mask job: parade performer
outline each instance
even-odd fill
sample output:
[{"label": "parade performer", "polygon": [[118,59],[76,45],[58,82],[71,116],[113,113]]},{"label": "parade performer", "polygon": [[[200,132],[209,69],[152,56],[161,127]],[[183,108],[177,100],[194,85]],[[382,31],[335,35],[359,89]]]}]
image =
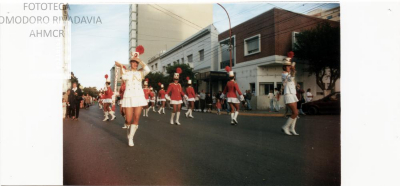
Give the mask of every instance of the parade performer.
[{"label": "parade performer", "polygon": [[103,95],[102,89],[100,89],[99,94],[99,100],[98,101],[99,105],[99,109],[102,109],[103,107],[103,102],[102,104],[104,93]]},{"label": "parade performer", "polygon": [[286,107],[291,109],[292,113],[291,115],[286,122],[282,127],[282,132],[283,132],[287,135],[300,135],[296,133],[295,128],[296,123],[298,114],[297,105],[298,100],[296,95],[295,76],[296,71],[295,70],[295,62],[291,62],[292,57],[293,59],[294,53],[289,51],[288,56],[288,57],[284,58],[283,63],[282,69],[283,69],[282,77],[282,81],[284,92],[284,101],[286,105]]},{"label": "parade performer", "polygon": [[[239,104],[241,103],[239,102],[244,100],[244,97],[239,88],[237,83],[235,81],[234,73],[230,68],[229,66],[226,66],[225,69],[229,74],[229,78],[230,80],[225,87],[225,88],[220,98],[224,98],[226,93],[227,95],[227,101],[231,109],[230,108],[231,114],[231,124],[233,125],[238,124],[237,117],[239,113]],[[237,97],[236,91],[240,96],[240,101],[239,100]],[[236,110],[236,111],[233,110],[237,109]]]},{"label": "parade performer", "polygon": [[159,110],[158,113],[161,114],[161,110],[164,115],[165,113],[165,101],[166,103],[165,94],[164,85],[159,82],[158,84],[161,88],[158,93],[158,95],[159,99],[157,100],[161,101],[161,105]]},{"label": "parade performer", "polygon": [[106,89],[104,95],[103,105],[105,116],[104,120],[102,121],[107,121],[109,119],[108,115],[109,113],[112,117],[111,120],[114,120],[116,116],[113,114],[115,113],[111,108],[111,104],[113,103],[112,99],[113,93],[111,89],[111,83],[109,77],[108,79],[108,75],[105,75],[106,81]]},{"label": "parade performer", "polygon": [[149,117],[148,116],[148,110],[150,109],[149,106],[150,99],[149,97],[150,93],[150,89],[148,88],[148,84],[149,80],[147,77],[143,83],[144,87],[143,89],[144,95],[144,96],[148,104],[147,105],[143,107],[143,116]]},{"label": "parade performer", "polygon": [[153,87],[150,87],[149,97],[150,99],[150,107],[147,109],[151,109],[152,107],[154,113],[155,111],[156,113],[155,109],[155,94],[153,90]]},{"label": "parade performer", "polygon": [[[130,70],[125,71],[122,66],[119,62],[115,62],[115,65],[121,68],[121,74],[122,78],[125,82],[126,86],[122,103],[122,106],[125,110],[125,123],[128,127],[127,134],[129,146],[134,146],[133,137],[138,128],[140,115],[142,110],[142,107],[148,104],[145,98],[141,83],[144,78],[150,71],[149,67],[141,60],[139,59],[139,55],[144,53],[144,47],[140,45],[136,47],[136,52],[131,54],[130,65]],[[139,64],[142,68],[138,70]]]},{"label": "parade performer", "polygon": [[[167,99],[171,99],[170,104],[174,105],[173,106],[173,111],[171,115],[170,124],[174,124],[174,120],[173,120],[176,113],[176,121],[175,121],[177,125],[181,125],[179,121],[180,112],[182,101],[182,97],[183,95],[186,99],[187,97],[183,92],[182,88],[179,82],[179,74],[182,73],[182,69],[178,67],[176,70],[176,73],[174,73],[174,82],[169,84],[166,94]],[[171,96],[168,95],[171,93]]]},{"label": "parade performer", "polygon": [[189,108],[187,112],[185,113],[186,117],[188,117],[195,118],[192,115],[192,113],[194,109],[195,96],[195,92],[192,86],[192,79],[191,81],[189,77],[186,78],[188,82],[188,87],[186,89],[186,93],[188,97],[187,102],[190,103],[186,106]]}]

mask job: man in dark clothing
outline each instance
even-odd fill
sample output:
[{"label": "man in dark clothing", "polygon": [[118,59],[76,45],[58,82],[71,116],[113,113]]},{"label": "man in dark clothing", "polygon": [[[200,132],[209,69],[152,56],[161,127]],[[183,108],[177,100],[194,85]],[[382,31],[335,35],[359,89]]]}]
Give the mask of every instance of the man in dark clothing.
[{"label": "man in dark clothing", "polygon": [[301,88],[300,84],[297,84],[296,87],[296,96],[298,100],[297,105],[297,109],[299,110],[299,114],[305,115],[305,114],[302,110],[302,104],[306,102],[305,101],[303,95],[305,91],[302,89]]},{"label": "man in dark clothing", "polygon": [[248,110],[252,110],[250,102],[252,97],[252,94],[250,90],[245,91],[247,92],[246,95],[245,99],[246,99],[247,104],[247,108]]},{"label": "man in dark clothing", "polygon": [[70,110],[72,118],[72,119],[77,120],[79,117],[80,102],[82,99],[81,94],[81,90],[78,88],[76,83],[73,83],[73,88],[71,90],[70,94],[68,98],[68,102],[70,103]]}]

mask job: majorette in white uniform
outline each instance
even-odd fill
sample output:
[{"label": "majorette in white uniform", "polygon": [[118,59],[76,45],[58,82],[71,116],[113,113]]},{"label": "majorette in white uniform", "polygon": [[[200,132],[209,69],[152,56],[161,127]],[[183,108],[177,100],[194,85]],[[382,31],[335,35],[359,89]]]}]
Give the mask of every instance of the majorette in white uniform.
[{"label": "majorette in white uniform", "polygon": [[[296,96],[295,77],[295,71],[290,72],[290,75],[288,72],[284,71],[282,74],[282,83],[284,87],[284,101],[286,105],[287,108],[288,106],[287,104],[298,102],[298,100]],[[295,132],[295,127],[297,119],[297,118],[293,119],[289,117],[286,123],[282,126],[282,130],[285,134],[290,135],[300,135]],[[291,62],[292,57],[293,58],[294,54],[293,52],[289,52],[287,58],[284,58],[283,63],[283,67],[290,66],[294,66],[296,62]]]},{"label": "majorette in white uniform", "polygon": [[[139,58],[140,54],[144,53],[144,48],[140,45],[136,47],[136,52],[131,54],[130,62],[133,61],[137,62],[142,65],[143,69],[133,71],[132,69],[125,72],[125,70],[121,69],[123,74],[122,78],[125,82],[126,89],[125,87],[124,97],[122,101],[122,107],[126,108],[131,107],[139,107],[146,106],[147,102],[145,99],[142,87],[142,81],[144,78],[150,71],[149,67],[142,62]],[[125,123],[128,127],[127,132],[128,141],[130,146],[134,146],[133,139],[135,133],[138,128],[138,124],[132,123]]]}]

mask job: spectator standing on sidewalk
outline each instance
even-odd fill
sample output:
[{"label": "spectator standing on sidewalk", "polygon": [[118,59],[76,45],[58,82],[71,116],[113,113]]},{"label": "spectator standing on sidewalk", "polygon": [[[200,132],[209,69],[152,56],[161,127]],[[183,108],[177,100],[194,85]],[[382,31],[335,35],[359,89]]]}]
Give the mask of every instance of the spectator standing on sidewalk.
[{"label": "spectator standing on sidewalk", "polygon": [[299,112],[299,114],[306,115],[302,110],[302,104],[305,103],[305,100],[303,95],[305,91],[302,89],[301,88],[300,84],[297,84],[296,87],[296,96],[299,101],[297,103],[297,108]]},{"label": "spectator standing on sidewalk", "polygon": [[66,112],[64,116],[65,118],[69,119],[70,117],[70,104],[69,106],[68,98],[70,94],[70,89],[68,89],[64,95],[63,98],[66,102]]},{"label": "spectator standing on sidewalk", "polygon": [[274,90],[274,100],[275,112],[278,112],[280,109],[279,101],[280,97],[280,93],[276,87]]},{"label": "spectator standing on sidewalk", "polygon": [[206,104],[205,100],[206,96],[206,93],[205,95],[204,90],[201,90],[200,97],[200,104],[201,112],[205,112],[205,109],[204,111]]},{"label": "spectator standing on sidewalk", "polygon": [[211,97],[210,93],[207,92],[205,100],[207,108],[208,109],[204,112],[211,112],[212,101],[212,97]]},{"label": "spectator standing on sidewalk", "polygon": [[251,103],[250,103],[252,98],[252,94],[250,90],[248,90],[246,95],[246,99],[248,110],[252,110]]},{"label": "spectator standing on sidewalk", "polygon": [[268,97],[270,105],[270,111],[268,112],[273,112],[274,110],[274,97],[273,90],[270,90],[269,95],[268,93]]},{"label": "spectator standing on sidewalk", "polygon": [[307,95],[306,102],[306,103],[309,102],[311,102],[313,98],[313,96],[311,92],[311,90],[309,87],[307,90],[306,97]]}]

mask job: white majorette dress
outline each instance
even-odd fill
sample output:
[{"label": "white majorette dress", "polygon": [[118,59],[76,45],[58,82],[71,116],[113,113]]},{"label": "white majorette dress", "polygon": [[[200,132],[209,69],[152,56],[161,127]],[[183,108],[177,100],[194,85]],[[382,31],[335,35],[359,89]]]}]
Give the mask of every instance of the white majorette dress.
[{"label": "white majorette dress", "polygon": [[284,87],[284,100],[285,104],[293,103],[298,101],[296,94],[295,82],[294,79],[296,77],[292,77],[288,72],[283,72],[282,75],[282,83]]},{"label": "white majorette dress", "polygon": [[145,106],[148,104],[144,96],[144,93],[142,87],[142,81],[143,77],[147,75],[150,71],[149,67],[146,65],[144,68],[138,71],[133,71],[131,70],[124,73],[124,69],[123,72],[122,78],[125,82],[125,86],[126,86],[124,94],[124,97],[122,101],[122,107],[134,107]]}]

